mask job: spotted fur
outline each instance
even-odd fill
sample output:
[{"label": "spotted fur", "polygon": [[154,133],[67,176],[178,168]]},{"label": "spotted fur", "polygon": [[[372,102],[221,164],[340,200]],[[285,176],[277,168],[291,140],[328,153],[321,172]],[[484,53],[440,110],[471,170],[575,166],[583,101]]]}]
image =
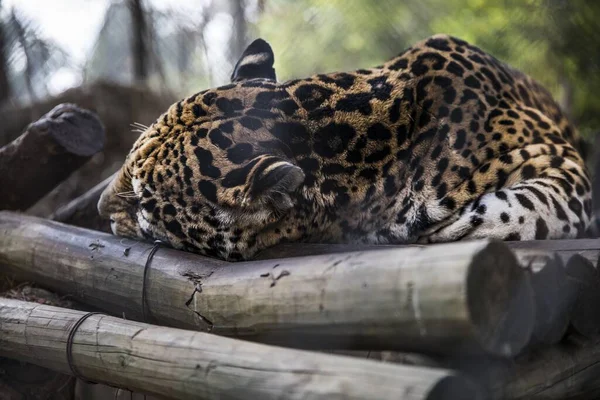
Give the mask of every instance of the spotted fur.
[{"label": "spotted fur", "polygon": [[251,44],[235,67],[231,84],[200,92],[175,104],[139,137],[117,177],[103,195],[98,207],[103,216],[110,217],[115,235],[161,239],[175,247],[229,260],[249,259],[260,250],[284,241],[389,243],[440,242],[487,237],[508,240],[572,238],[583,234],[590,220],[591,190],[576,131],[544,88],[524,74],[513,69],[478,48],[453,37],[437,35],[416,44],[382,66],[350,72],[322,74],[277,84],[270,45],[260,39]]}]

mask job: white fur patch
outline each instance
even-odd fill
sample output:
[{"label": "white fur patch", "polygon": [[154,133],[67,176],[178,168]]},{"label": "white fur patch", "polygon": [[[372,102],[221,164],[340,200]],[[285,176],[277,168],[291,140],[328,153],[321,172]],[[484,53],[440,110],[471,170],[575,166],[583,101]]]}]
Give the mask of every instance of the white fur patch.
[{"label": "white fur patch", "polygon": [[150,225],[144,214],[145,214],[145,210],[141,210],[137,212],[137,218],[138,224],[141,230],[145,232],[150,232]]},{"label": "white fur patch", "polygon": [[117,225],[116,221],[112,220],[110,223],[111,230],[113,234],[114,235],[118,235],[117,232]]},{"label": "white fur patch", "polygon": [[142,183],[140,179],[136,177],[134,179],[133,177],[131,181],[133,189],[133,190],[136,195],[141,196],[142,190]]},{"label": "white fur patch", "polygon": [[243,58],[238,66],[239,67],[246,65],[253,64],[260,64],[264,62],[268,59],[268,54],[264,53],[259,53],[261,54],[256,54],[247,56]]},{"label": "white fur patch", "polygon": [[222,225],[227,226],[228,226],[234,223],[234,219],[229,213],[224,210],[217,210],[216,217]]}]

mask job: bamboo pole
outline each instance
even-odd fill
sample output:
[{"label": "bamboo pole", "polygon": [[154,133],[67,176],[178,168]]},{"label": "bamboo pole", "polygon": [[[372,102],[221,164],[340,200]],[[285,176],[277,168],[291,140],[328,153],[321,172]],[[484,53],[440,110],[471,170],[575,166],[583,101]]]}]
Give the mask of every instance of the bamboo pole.
[{"label": "bamboo pole", "polygon": [[[483,350],[492,354],[511,356],[519,353],[529,341],[534,323],[533,296],[526,271],[520,267],[511,251],[501,242],[479,241],[434,246],[423,248],[405,248],[243,263],[228,263],[170,249],[160,249],[153,258],[146,279],[147,310],[159,324],[198,330],[208,330],[218,334],[295,347],[354,349],[412,350],[447,353]],[[129,319],[141,319],[141,304],[144,269],[151,245],[36,218],[5,212],[0,212],[0,264],[5,272],[20,280],[35,281],[49,289],[64,294],[70,294],[82,302]]]},{"label": "bamboo pole", "polygon": [[[72,342],[72,364],[83,377],[102,383],[175,399],[279,399],[283,397],[293,399],[341,398],[356,399],[395,399],[403,395],[408,399],[432,399],[479,398],[478,387],[467,379],[447,370],[385,364],[372,361],[261,345],[204,333],[155,326],[102,315],[91,315],[76,329]],[[35,364],[65,373],[71,373],[66,354],[68,336],[72,328],[87,313],[74,310],[0,298],[0,355]]]}]

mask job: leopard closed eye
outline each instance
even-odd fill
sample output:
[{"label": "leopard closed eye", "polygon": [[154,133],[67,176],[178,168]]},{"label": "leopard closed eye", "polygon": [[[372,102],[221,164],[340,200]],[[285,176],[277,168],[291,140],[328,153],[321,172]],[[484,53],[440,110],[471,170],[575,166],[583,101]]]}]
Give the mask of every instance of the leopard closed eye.
[{"label": "leopard closed eye", "polygon": [[379,243],[443,242],[487,237],[508,240],[572,238],[583,234],[591,218],[591,188],[581,151],[580,137],[546,90],[529,77],[462,40],[438,34],[416,44],[381,66],[349,72],[322,74],[278,84],[273,66],[274,56],[270,45],[259,38],[248,46],[235,67],[230,84],[198,93],[171,106],[135,143],[117,177],[104,192],[98,206],[100,214],[108,218],[116,235],[164,240],[176,248],[233,261],[251,258],[259,251],[284,241]]}]

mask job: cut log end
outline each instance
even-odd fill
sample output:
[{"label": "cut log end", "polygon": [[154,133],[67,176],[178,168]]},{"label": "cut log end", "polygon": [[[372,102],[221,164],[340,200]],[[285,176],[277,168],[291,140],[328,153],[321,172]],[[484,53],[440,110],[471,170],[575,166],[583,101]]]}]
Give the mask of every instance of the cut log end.
[{"label": "cut log end", "polygon": [[531,279],[535,297],[536,311],[536,322],[532,339],[532,344],[549,345],[557,343],[562,339],[566,332],[570,321],[570,316],[576,297],[576,291],[574,286],[568,280],[564,265],[559,257],[555,257],[546,259],[544,267],[533,274]]},{"label": "cut log end", "polygon": [[40,119],[29,126],[28,130],[37,131],[41,133],[48,133],[55,141],[59,145],[67,152],[77,156],[88,157],[97,153],[103,149],[105,141],[105,133],[103,125],[97,116],[88,110],[82,109],[73,104],[63,103],[54,108]]},{"label": "cut log end", "polygon": [[520,267],[515,255],[503,242],[492,242],[473,258],[467,277],[467,302],[472,321],[480,339],[482,347],[491,354],[510,357],[519,354],[529,342],[533,331],[535,311],[534,298],[528,273]]},{"label": "cut log end", "polygon": [[479,387],[469,380],[462,376],[456,375],[449,375],[439,380],[426,397],[427,400],[477,400],[485,398]]},{"label": "cut log end", "polygon": [[567,263],[566,272],[570,283],[575,286],[577,293],[576,298],[571,317],[571,324],[576,331],[587,337],[594,337],[600,333],[600,275],[594,266],[591,261],[580,255],[576,254],[571,257]]}]

